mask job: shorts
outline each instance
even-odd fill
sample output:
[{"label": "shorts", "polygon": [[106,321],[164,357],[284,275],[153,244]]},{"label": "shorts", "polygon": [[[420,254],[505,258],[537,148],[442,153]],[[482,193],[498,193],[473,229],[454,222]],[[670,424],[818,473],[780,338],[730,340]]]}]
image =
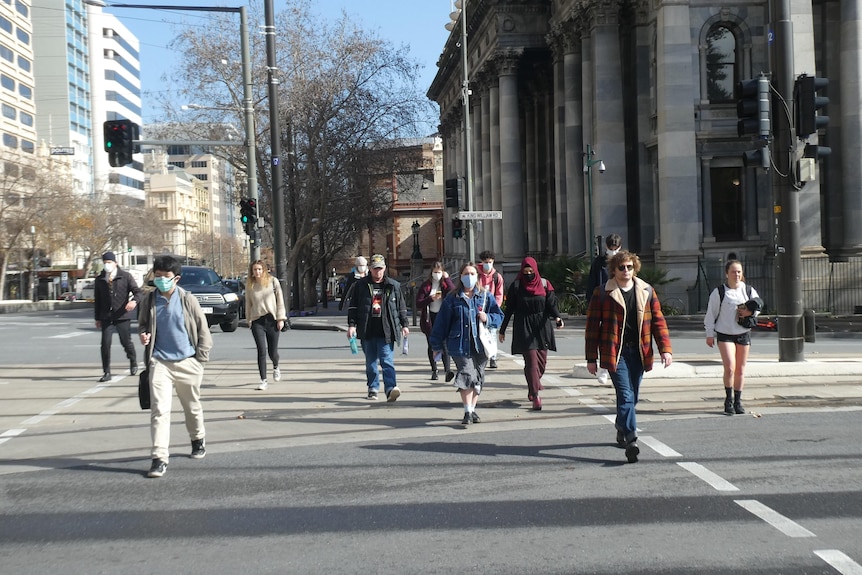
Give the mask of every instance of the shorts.
[{"label": "shorts", "polygon": [[751,344],[750,332],[744,332],[746,333],[732,335],[716,332],[716,338],[718,342],[727,342],[734,343],[738,345],[750,346]]}]

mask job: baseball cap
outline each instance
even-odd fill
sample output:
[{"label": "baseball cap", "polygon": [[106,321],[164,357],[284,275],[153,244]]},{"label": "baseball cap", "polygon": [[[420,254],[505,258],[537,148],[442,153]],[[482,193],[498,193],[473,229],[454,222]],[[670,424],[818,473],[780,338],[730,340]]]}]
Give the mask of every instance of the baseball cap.
[{"label": "baseball cap", "polygon": [[385,268],[386,265],[384,256],[379,254],[375,254],[371,256],[370,265],[371,268]]},{"label": "baseball cap", "polygon": [[101,260],[106,261],[116,261],[116,258],[114,253],[110,251],[103,253]]}]

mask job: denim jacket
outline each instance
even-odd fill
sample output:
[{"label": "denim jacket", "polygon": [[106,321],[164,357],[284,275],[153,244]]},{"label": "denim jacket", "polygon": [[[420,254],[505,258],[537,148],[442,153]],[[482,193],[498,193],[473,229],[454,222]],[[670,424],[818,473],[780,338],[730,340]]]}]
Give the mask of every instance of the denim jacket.
[{"label": "denim jacket", "polygon": [[463,296],[463,292],[459,291],[445,297],[434,323],[429,339],[432,350],[437,351],[443,349],[443,340],[447,341],[449,355],[456,357],[471,357],[475,354],[485,353],[480,347],[478,332],[477,312],[480,308],[487,314],[487,321],[486,326],[490,329],[498,328],[501,324],[503,319],[503,314],[493,295],[487,290],[481,290],[477,288],[468,302]]}]

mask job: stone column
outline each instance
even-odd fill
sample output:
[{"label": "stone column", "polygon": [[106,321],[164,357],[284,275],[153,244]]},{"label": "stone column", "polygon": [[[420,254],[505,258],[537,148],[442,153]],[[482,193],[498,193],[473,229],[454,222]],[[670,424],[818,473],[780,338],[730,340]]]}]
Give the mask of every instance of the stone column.
[{"label": "stone column", "polygon": [[696,155],[694,94],[691,80],[696,74],[692,68],[690,7],[671,1],[659,3],[657,14],[657,62],[656,73],[658,184],[655,198],[659,205],[660,220],[657,227],[661,250],[670,262],[676,257],[678,263],[683,264],[681,254],[671,252],[692,252],[692,247],[700,243],[699,223],[692,215],[693,194],[698,188],[698,161]]},{"label": "stone column", "polygon": [[564,250],[571,255],[587,252],[588,244],[584,241],[587,235],[584,181],[583,173],[584,127],[582,108],[584,101],[582,93],[583,85],[587,83],[582,77],[585,69],[582,65],[581,41],[580,30],[573,27],[565,37],[563,63],[564,97],[565,177],[567,222],[563,234],[565,238]]},{"label": "stone column", "polygon": [[[487,210],[493,209],[491,163],[491,137],[490,128],[491,124],[490,101],[490,92],[487,82],[487,74],[483,74],[483,79],[481,91],[481,153],[480,159],[482,167],[483,197],[482,209]],[[491,221],[486,221],[483,226],[483,231],[481,237],[481,249],[477,244],[477,254],[486,249],[493,249],[493,227]]]},{"label": "stone column", "polygon": [[523,257],[525,249],[522,192],[521,140],[517,72],[521,54],[520,50],[509,50],[498,54],[497,61],[499,69],[499,96],[500,100],[499,119],[501,192],[504,232],[502,239],[503,254],[506,259],[515,260]]},{"label": "stone column", "polygon": [[[500,136],[501,132],[500,121],[500,95],[499,80],[496,74],[489,87],[490,119],[490,139],[491,189],[492,205],[491,209],[496,211],[503,209],[502,199],[501,150]],[[503,260],[503,220],[492,220],[492,234],[491,239],[494,252],[498,259]]]},{"label": "stone column", "polygon": [[555,191],[551,209],[553,215],[555,232],[553,250],[559,255],[565,255],[568,250],[568,212],[565,162],[566,154],[565,125],[565,92],[564,44],[562,40],[563,28],[559,25],[553,32],[546,37],[553,56],[553,95],[551,119],[552,123],[554,166],[553,178],[555,183]]},{"label": "stone column", "polygon": [[535,93],[524,94],[520,100],[524,102],[524,134],[523,138],[525,151],[524,160],[524,193],[525,203],[523,207],[524,217],[524,224],[527,241],[526,252],[538,252],[539,239],[538,198],[536,186],[537,150],[536,132],[537,128],[537,103],[535,99]]},{"label": "stone column", "polygon": [[[862,250],[862,228],[859,224],[862,219],[862,61],[859,56],[862,45],[862,20],[859,3],[855,1],[843,0],[840,4],[841,13],[840,32],[840,118],[837,126],[830,125],[827,129],[827,133],[833,133],[836,128],[840,129],[839,139],[841,167],[842,214],[844,233],[842,249],[849,254],[859,254]],[[830,93],[832,83],[837,79],[830,77]],[[832,188],[840,182],[830,182]]]}]

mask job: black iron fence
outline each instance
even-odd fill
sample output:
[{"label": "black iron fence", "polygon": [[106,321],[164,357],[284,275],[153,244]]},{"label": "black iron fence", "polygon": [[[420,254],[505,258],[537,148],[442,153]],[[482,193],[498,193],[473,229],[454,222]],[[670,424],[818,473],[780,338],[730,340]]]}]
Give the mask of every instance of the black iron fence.
[{"label": "black iron fence", "polygon": [[[848,315],[862,312],[862,258],[852,258],[847,262],[831,262],[826,258],[803,258],[801,270],[803,309],[811,309],[818,313],[834,315]],[[710,292],[725,280],[724,262],[718,261],[705,262],[701,260],[696,285],[689,289],[689,313],[705,312]],[[776,310],[776,283],[774,262],[743,261],[743,266],[746,283],[754,287],[766,304],[766,313],[774,314]]]}]

